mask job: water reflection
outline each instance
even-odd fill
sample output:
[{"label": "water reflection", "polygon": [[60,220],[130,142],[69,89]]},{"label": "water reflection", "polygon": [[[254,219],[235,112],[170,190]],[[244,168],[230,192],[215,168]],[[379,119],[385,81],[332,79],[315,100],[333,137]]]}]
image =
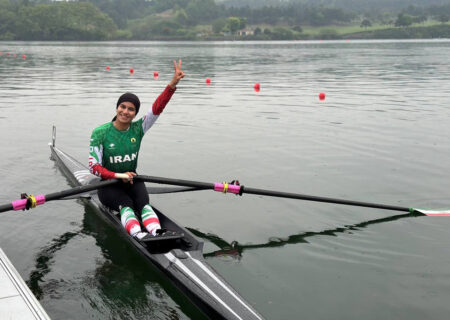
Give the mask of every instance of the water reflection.
[{"label": "water reflection", "polygon": [[51,270],[51,265],[53,261],[53,258],[56,252],[64,248],[71,239],[79,235],[80,231],[75,232],[67,232],[57,238],[53,239],[49,245],[42,249],[42,251],[37,254],[35,269],[30,274],[29,278],[26,282],[28,286],[39,301],[43,296],[45,291],[48,291],[43,283],[44,283],[44,278]]},{"label": "water reflection", "polygon": [[367,221],[356,224],[326,230],[318,232],[306,232],[289,236],[285,238],[275,237],[271,237],[267,243],[242,245],[238,241],[228,242],[216,235],[202,232],[192,228],[187,228],[195,235],[200,238],[207,240],[220,248],[220,250],[213,251],[208,253],[204,253],[205,258],[209,257],[224,256],[229,256],[238,259],[242,257],[244,251],[248,250],[266,248],[273,248],[282,247],[289,244],[310,243],[306,239],[310,237],[321,236],[336,236],[340,233],[350,233],[367,227],[371,225],[394,221],[406,218],[423,217],[423,214],[415,212],[413,214],[409,213],[396,215]]},{"label": "water reflection", "polygon": [[[128,241],[102,219],[94,209],[87,205],[80,230],[67,232],[54,239],[37,253],[34,268],[30,273],[27,283],[36,297],[41,300],[48,296],[54,298],[72,296],[79,305],[68,305],[67,313],[72,315],[74,319],[84,319],[88,317],[96,317],[120,319],[178,319],[186,317],[194,319],[204,319],[203,315],[183,296],[178,292],[176,288],[136,251]],[[96,266],[87,265],[89,258],[85,261],[80,257],[80,270],[90,270],[81,275],[75,275],[70,279],[59,280],[47,278],[55,277],[52,273],[60,267],[56,255],[63,252],[71,241],[75,242],[84,236],[91,236],[95,241],[96,247],[101,250],[101,255],[96,258]],[[92,309],[83,308],[87,303]],[[173,300],[169,299],[167,293]]]}]

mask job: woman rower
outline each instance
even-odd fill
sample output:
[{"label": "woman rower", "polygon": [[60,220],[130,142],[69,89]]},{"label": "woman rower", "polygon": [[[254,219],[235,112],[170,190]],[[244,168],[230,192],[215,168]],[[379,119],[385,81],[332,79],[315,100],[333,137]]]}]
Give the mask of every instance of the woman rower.
[{"label": "woman rower", "polygon": [[[133,121],[140,108],[140,102],[138,96],[128,92],[119,97],[116,106],[116,115],[113,120],[94,129],[90,141],[90,147],[89,166],[91,173],[105,179],[117,178],[117,173],[124,173],[129,177],[120,182],[98,190],[99,200],[107,207],[120,212],[122,224],[130,235],[141,241],[151,240],[152,237],[162,233],[161,225],[156,214],[150,205],[147,190],[143,181],[133,181],[133,177],[136,176],[137,161],[142,138],[158,118],[171,98],[176,89],[176,85],[186,75],[181,69],[181,59],[178,63],[174,61],[175,72],[173,78],[148,111],[146,115],[134,122]],[[136,215],[140,215],[147,232],[142,232],[141,227]]]}]

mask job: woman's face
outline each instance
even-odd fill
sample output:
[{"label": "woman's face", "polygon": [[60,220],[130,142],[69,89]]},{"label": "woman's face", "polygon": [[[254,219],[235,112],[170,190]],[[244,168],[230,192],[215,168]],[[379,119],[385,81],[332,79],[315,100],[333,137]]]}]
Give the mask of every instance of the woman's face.
[{"label": "woman's face", "polygon": [[126,102],[123,102],[117,107],[116,112],[116,120],[124,124],[128,124],[129,123],[133,120],[136,115],[136,109],[133,103],[125,101]]}]

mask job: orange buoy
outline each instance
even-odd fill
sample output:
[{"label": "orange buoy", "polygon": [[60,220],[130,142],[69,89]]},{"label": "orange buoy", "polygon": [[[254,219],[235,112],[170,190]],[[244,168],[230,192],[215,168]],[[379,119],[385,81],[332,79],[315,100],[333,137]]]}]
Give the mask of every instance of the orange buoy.
[{"label": "orange buoy", "polygon": [[130,74],[134,74],[134,69],[132,68],[129,69]]},{"label": "orange buoy", "polygon": [[22,55],[22,59],[24,59],[25,60],[27,56],[24,54]]},{"label": "orange buoy", "polygon": [[110,70],[110,66],[106,66],[106,70],[109,71]]},{"label": "orange buoy", "polygon": [[206,78],[205,82],[206,82],[207,85],[210,85],[211,83],[211,79],[210,78]]},{"label": "orange buoy", "polygon": [[258,92],[260,91],[260,83],[255,83],[254,88],[255,91]]},{"label": "orange buoy", "polygon": [[156,71],[154,71],[153,74],[154,80],[157,80],[159,76],[159,73]]},{"label": "orange buoy", "polygon": [[325,93],[321,92],[320,94],[319,92],[319,99],[321,100],[325,100],[325,95],[326,97]]}]

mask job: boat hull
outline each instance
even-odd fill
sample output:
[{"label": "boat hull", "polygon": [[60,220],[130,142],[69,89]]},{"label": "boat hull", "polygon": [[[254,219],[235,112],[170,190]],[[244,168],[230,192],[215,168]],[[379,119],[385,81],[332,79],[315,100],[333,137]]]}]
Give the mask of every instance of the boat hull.
[{"label": "boat hull", "polygon": [[[203,242],[199,241],[192,233],[162,213],[159,209],[154,208],[160,220],[162,226],[167,229],[177,231],[184,234],[183,238],[173,241],[167,241],[144,243],[138,242],[127,234],[121,223],[120,218],[117,213],[110,210],[101,204],[95,191],[82,197],[101,217],[115,228],[149,261],[171,280],[179,290],[185,294],[199,309],[212,319],[263,319],[261,315],[247,302],[203,259]],[[59,168],[73,186],[85,185],[97,182],[99,178],[91,174],[85,166],[71,156],[57,148],[52,144],[51,149],[51,157],[57,164]]]}]

